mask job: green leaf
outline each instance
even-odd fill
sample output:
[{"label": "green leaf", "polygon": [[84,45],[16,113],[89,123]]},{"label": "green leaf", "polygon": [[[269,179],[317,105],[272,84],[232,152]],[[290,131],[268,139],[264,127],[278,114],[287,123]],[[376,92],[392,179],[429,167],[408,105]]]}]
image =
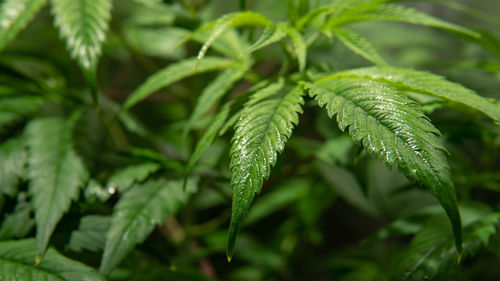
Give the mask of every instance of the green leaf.
[{"label": "green leaf", "polygon": [[[396,273],[392,280],[406,281],[413,280],[436,280],[450,269],[457,267],[457,253],[451,241],[451,234],[445,223],[445,218],[441,216],[434,216],[427,221],[416,235],[410,244],[410,248],[397,257]],[[490,211],[461,208],[464,219],[464,244],[463,257],[474,256],[483,246],[488,244],[491,237],[496,233],[500,220],[500,214]]]},{"label": "green leaf", "polygon": [[110,221],[110,217],[106,216],[94,215],[89,215],[81,218],[78,230],[72,232],[70,240],[68,246],[70,250],[77,252],[81,252],[83,249],[95,252],[104,248],[105,242],[106,233],[108,230]]},{"label": "green leaf", "polygon": [[270,169],[276,162],[277,154],[283,150],[285,143],[292,133],[293,126],[299,122],[298,114],[302,112],[303,96],[303,88],[297,87],[283,94],[283,82],[278,82],[256,92],[247,103],[236,125],[231,150],[231,169],[233,173],[231,184],[233,191],[233,200],[227,252],[228,259],[232,258],[234,247],[235,239],[247,211],[256,193],[260,192],[263,182],[263,178],[269,178]]},{"label": "green leaf", "polygon": [[94,100],[97,101],[97,94],[96,75],[98,59],[102,51],[102,43],[104,42],[108,28],[108,22],[111,16],[112,0],[51,0],[52,6],[52,11],[55,17],[55,25],[58,26],[61,36],[66,39],[66,43],[71,55],[78,63],[82,70],[93,93]]},{"label": "green leaf", "polygon": [[388,83],[401,90],[415,92],[440,98],[449,101],[458,103],[465,106],[479,111],[496,121],[500,121],[500,110],[494,106],[495,104],[478,95],[473,91],[455,83],[447,81],[444,77],[427,72],[408,69],[402,69],[386,66],[388,67],[374,67],[362,68],[340,72],[324,79],[333,79],[336,77],[356,77],[363,78],[375,81],[379,81]]},{"label": "green leaf", "polygon": [[224,71],[203,90],[199,98],[191,116],[185,128],[185,132],[187,132],[191,129],[192,125],[199,121],[206,112],[226,93],[233,87],[235,83],[241,79],[249,68],[249,65],[245,64],[245,65],[239,67],[233,68],[229,68]]},{"label": "green leaf", "polygon": [[193,153],[190,158],[188,163],[186,167],[186,171],[185,173],[187,177],[193,168],[196,163],[203,154],[210,146],[217,135],[220,129],[224,124],[229,115],[231,107],[231,103],[226,103],[219,113],[215,117],[208,128],[203,136],[198,142]]},{"label": "green leaf", "polygon": [[5,0],[0,5],[0,50],[4,48],[10,41],[14,39],[17,34],[29,23],[40,9],[46,2],[48,0]]},{"label": "green leaf", "polygon": [[438,199],[448,215],[452,224],[457,248],[460,252],[462,247],[460,215],[457,206],[455,191],[451,178],[444,148],[441,143],[439,137],[440,133],[432,124],[419,108],[417,104],[399,91],[382,82],[356,78],[338,78],[334,79],[323,79],[317,82],[307,84],[311,96],[316,98],[320,106],[325,106],[330,117],[337,116],[337,121],[342,132],[349,127],[349,133],[355,142],[362,145],[371,153],[376,155],[389,165],[396,162],[400,171],[411,180],[426,186]]},{"label": "green leaf", "polygon": [[185,191],[183,188],[183,183],[181,180],[171,181],[161,180],[152,180],[142,184],[137,184],[124,194],[115,207],[111,221],[109,230],[106,236],[106,242],[101,265],[100,271],[103,275],[107,275],[113,268],[121,262],[135,245],[142,243],[153,230],[156,225],[161,225],[169,215],[174,215],[181,206],[187,201],[189,194],[195,191],[197,185],[193,182],[189,182]]},{"label": "green leaf", "polygon": [[286,32],[288,28],[288,24],[285,22],[277,24],[272,23],[267,26],[266,27],[263,32],[259,39],[246,50],[244,51],[243,55],[249,54],[257,50],[274,43],[279,41],[286,36]]},{"label": "green leaf", "polygon": [[68,120],[56,117],[39,119],[30,122],[26,130],[27,141],[29,150],[28,159],[28,168],[30,181],[29,190],[33,197],[32,201],[35,212],[35,217],[37,228],[38,255],[42,255],[47,247],[50,237],[60,219],[69,208],[72,200],[77,199],[80,189],[86,181],[88,174],[81,160],[73,149],[72,140],[72,129],[79,114],[75,114]]},{"label": "green leaf", "polygon": [[19,121],[28,116],[35,113],[40,107],[42,105],[43,99],[36,96],[32,96],[14,95],[10,96],[0,97],[0,132],[2,132],[6,126]]},{"label": "green leaf", "polygon": [[296,29],[292,27],[291,27],[287,30],[287,34],[290,38],[292,42],[293,48],[296,54],[299,66],[299,70],[300,72],[304,71],[306,65],[307,53],[307,46],[305,41],[300,32]]},{"label": "green leaf", "polygon": [[123,192],[129,189],[133,184],[142,182],[142,181],[146,180],[148,176],[154,173],[160,169],[160,165],[156,163],[143,163],[135,165],[129,166],[113,174],[110,178],[107,183],[107,189],[118,190],[119,192]]},{"label": "green leaf", "polygon": [[18,195],[16,207],[12,213],[5,216],[0,227],[0,240],[4,240],[16,238],[21,238],[26,236],[33,228],[35,224],[34,220],[31,217],[32,207],[30,203],[26,201],[27,197],[25,192],[20,192]]},{"label": "green leaf", "polygon": [[343,29],[335,29],[334,31],[335,35],[339,38],[342,43],[354,52],[360,55],[366,59],[378,65],[387,65],[387,63],[378,53],[372,44],[364,38],[358,35],[357,33]]},{"label": "green leaf", "polygon": [[381,4],[377,5],[362,5],[354,9],[349,9],[335,17],[331,17],[327,24],[331,28],[356,22],[373,20],[384,21],[397,21],[440,28],[464,34],[476,38],[481,37],[478,33],[460,26],[444,21],[412,8],[399,5],[389,4]]},{"label": "green leaf", "polygon": [[295,178],[284,182],[274,189],[257,200],[248,213],[244,225],[247,226],[256,222],[263,218],[272,214],[278,210],[304,197],[311,188],[311,184],[307,179]]},{"label": "green leaf", "polygon": [[53,281],[79,281],[83,280],[90,281],[104,281],[105,279],[98,274],[95,270],[79,262],[70,259],[62,255],[53,249],[49,249],[40,264],[36,263],[35,258],[37,254],[37,242],[33,239],[27,239],[25,240],[0,242],[0,280],[25,281],[36,281],[40,280]]},{"label": "green leaf", "polygon": [[0,168],[0,194],[4,194],[13,197],[16,195],[19,182],[25,175],[25,167],[27,155],[25,147],[25,141],[23,137],[10,139],[0,144],[0,159],[1,163]]},{"label": "green leaf", "polygon": [[136,90],[132,94],[125,102],[125,108],[130,108],[156,91],[189,76],[205,72],[212,71],[223,68],[230,67],[234,62],[231,60],[215,57],[208,57],[197,65],[197,59],[195,58],[187,59],[177,63],[172,64],[151,76]]},{"label": "green leaf", "polygon": [[198,53],[197,57],[199,61],[204,57],[206,53],[214,41],[225,32],[229,29],[232,28],[244,26],[267,26],[273,23],[261,14],[249,11],[244,12],[239,12],[227,14],[215,21],[209,23],[205,25],[196,31],[189,37],[185,40],[187,40],[199,34],[206,31],[211,30],[211,32],[204,44]]}]

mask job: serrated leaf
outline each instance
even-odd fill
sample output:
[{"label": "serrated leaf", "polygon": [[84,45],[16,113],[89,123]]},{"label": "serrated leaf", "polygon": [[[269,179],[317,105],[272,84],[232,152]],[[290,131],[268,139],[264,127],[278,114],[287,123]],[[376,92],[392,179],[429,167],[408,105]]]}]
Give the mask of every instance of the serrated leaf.
[{"label": "serrated leaf", "polygon": [[81,218],[78,230],[73,231],[68,245],[69,249],[76,252],[80,252],[85,249],[94,252],[98,251],[104,248],[105,242],[106,233],[109,227],[110,220],[111,218],[107,216],[93,215],[89,215]]},{"label": "serrated leaf", "polygon": [[329,4],[315,9],[307,13],[298,20],[296,25],[301,31],[307,27],[320,25],[325,22],[326,17],[335,18],[347,11],[357,10],[355,9],[370,7],[381,4],[392,0],[337,0]]},{"label": "serrated leaf", "polygon": [[16,238],[21,238],[26,236],[34,227],[35,223],[31,216],[32,208],[31,204],[25,200],[27,196],[25,192],[20,192],[18,195],[17,202],[16,206],[13,212],[5,216],[0,227],[0,240],[4,240]]},{"label": "serrated leaf", "polygon": [[189,160],[187,165],[185,173],[187,177],[191,171],[196,163],[199,159],[212,143],[221,128],[228,117],[229,113],[230,113],[231,103],[226,103],[219,113],[215,117],[208,128],[203,136],[198,142],[192,155]]},{"label": "serrated leaf", "polygon": [[25,141],[23,137],[10,139],[0,144],[0,194],[4,194],[14,198],[17,192],[17,186],[19,182],[25,175],[26,154]]},{"label": "serrated leaf", "polygon": [[45,4],[47,0],[5,0],[0,5],[0,50],[2,49],[32,20],[41,7]]},{"label": "serrated leaf", "polygon": [[[231,181],[233,192],[232,212],[229,233],[227,255],[230,260],[233,254],[235,240],[243,219],[256,193],[260,192],[264,179],[268,178],[271,168],[277,160],[277,154],[283,150],[285,143],[292,133],[293,127],[299,121],[298,114],[302,113],[303,95],[303,88],[297,87],[282,95],[283,82],[281,81],[256,92],[245,106],[239,120],[235,126],[235,131],[232,142],[231,155],[231,169],[233,173]],[[268,89],[275,87],[272,91]]]},{"label": "serrated leaf", "polygon": [[387,63],[378,53],[372,44],[364,38],[354,32],[343,29],[335,29],[334,33],[341,42],[350,49],[354,52],[368,60],[378,65],[387,65]]},{"label": "serrated leaf", "polygon": [[[445,217],[436,216],[431,218],[423,225],[421,230],[416,235],[410,244],[410,248],[399,256],[394,276],[392,280],[396,281],[423,280],[438,280],[448,270],[454,268],[458,265],[456,257],[457,253],[451,241],[451,234],[448,228],[445,227]],[[500,214],[490,211],[461,208],[464,218],[464,244],[463,257],[467,257],[475,255],[483,246],[488,244],[491,237],[496,233],[500,220]]]},{"label": "serrated leaf", "polygon": [[476,38],[481,36],[477,33],[468,29],[445,21],[434,17],[413,8],[392,4],[380,4],[376,5],[363,5],[354,9],[349,9],[335,17],[331,17],[327,24],[331,28],[356,22],[373,20],[386,21],[397,21],[440,28],[464,34]]},{"label": "serrated leaf", "polygon": [[42,104],[43,100],[42,98],[35,96],[29,96],[16,95],[12,96],[6,96],[0,98],[0,133],[7,126],[20,120],[36,112]]},{"label": "serrated leaf", "polygon": [[170,215],[174,215],[181,206],[187,201],[189,194],[195,191],[196,187],[195,182],[190,182],[184,191],[182,180],[170,181],[161,179],[149,181],[143,184],[137,184],[124,194],[115,207],[112,217],[109,230],[106,236],[106,243],[100,268],[100,272],[105,276],[132,250],[134,246],[143,242],[153,230],[156,225],[161,225],[166,218]]},{"label": "serrated leaf", "polygon": [[443,146],[437,136],[441,134],[432,124],[419,108],[417,104],[399,91],[382,82],[356,78],[338,78],[336,79],[323,79],[317,82],[307,84],[310,95],[316,99],[320,106],[325,106],[330,117],[337,116],[338,125],[342,131],[347,129],[355,142],[360,144],[371,153],[376,155],[389,165],[395,162],[402,173],[411,180],[426,186],[438,199],[448,215],[452,225],[457,248],[460,252],[462,248],[461,227],[460,215],[458,211],[455,192]]},{"label": "serrated leaf", "polygon": [[129,189],[133,184],[142,182],[150,175],[154,173],[160,169],[160,165],[156,163],[142,163],[135,165],[129,166],[113,174],[108,181],[107,184],[108,189],[118,190],[119,192],[123,192]]},{"label": "serrated leaf", "polygon": [[267,26],[266,27],[263,32],[259,39],[246,50],[244,51],[243,55],[249,54],[257,50],[274,43],[279,41],[286,36],[286,32],[288,28],[288,24],[285,22],[276,24],[272,23]]},{"label": "serrated leaf", "polygon": [[70,259],[62,255],[53,249],[49,249],[40,264],[36,265],[35,258],[37,255],[37,242],[33,239],[27,239],[25,240],[0,242],[0,280],[25,281],[36,281],[40,280],[53,281],[79,281],[83,280],[90,281],[104,281],[105,279],[98,274],[95,270],[79,262]]},{"label": "serrated leaf", "polygon": [[230,68],[225,70],[202,91],[196,105],[190,118],[185,128],[185,133],[191,129],[192,124],[196,123],[207,111],[233,87],[236,82],[242,78],[248,69],[249,65],[245,65],[235,68]]},{"label": "serrated leaf", "polygon": [[306,65],[307,53],[307,46],[305,41],[300,32],[296,29],[292,27],[291,27],[287,30],[287,34],[290,38],[292,42],[293,48],[297,57],[300,72],[304,71]]},{"label": "serrated leaf", "polygon": [[29,191],[32,196],[32,202],[35,212],[35,217],[37,228],[38,255],[42,255],[47,247],[50,237],[60,219],[69,208],[73,200],[77,199],[80,189],[86,181],[88,174],[81,160],[73,149],[72,140],[72,129],[78,114],[67,120],[58,117],[37,119],[29,123],[26,132],[28,148],[28,168],[30,181]]},{"label": "serrated leaf", "polygon": [[186,77],[205,72],[212,71],[223,68],[230,67],[234,62],[231,60],[215,57],[208,57],[198,63],[196,58],[187,59],[170,65],[151,76],[133,92],[131,96],[126,101],[124,105],[126,108],[130,108],[154,92],[160,89],[168,86]]},{"label": "serrated leaf", "polygon": [[402,69],[386,66],[388,67],[371,67],[355,69],[337,73],[324,79],[333,79],[336,77],[356,77],[389,83],[393,86],[402,90],[416,92],[444,99],[448,101],[455,102],[479,111],[496,121],[500,121],[500,109],[496,108],[494,103],[478,95],[473,91],[462,86],[462,85],[448,81],[444,77],[427,72],[408,69]]},{"label": "serrated leaf", "polygon": [[112,0],[51,0],[53,13],[55,18],[55,24],[59,29],[61,35],[66,41],[67,47],[71,54],[71,57],[76,60],[83,71],[91,89],[95,102],[97,99],[97,94],[96,75],[98,59],[102,51],[102,43],[104,42],[108,28],[108,22],[111,16]]},{"label": "serrated leaf", "polygon": [[245,26],[267,26],[272,22],[262,15],[258,13],[249,11],[244,12],[239,12],[227,14],[223,16],[219,19],[215,21],[209,23],[205,25],[196,31],[189,37],[185,40],[187,40],[199,34],[206,31],[211,30],[211,32],[204,44],[198,53],[197,57],[199,61],[204,57],[206,53],[214,41],[230,28]]}]

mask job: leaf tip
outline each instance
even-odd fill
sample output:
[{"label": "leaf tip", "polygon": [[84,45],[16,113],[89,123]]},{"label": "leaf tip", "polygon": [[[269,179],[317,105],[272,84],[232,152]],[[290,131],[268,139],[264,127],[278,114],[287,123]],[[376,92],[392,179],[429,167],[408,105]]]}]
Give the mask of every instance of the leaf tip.
[{"label": "leaf tip", "polygon": [[39,255],[37,255],[35,259],[35,264],[33,265],[38,266],[41,262],[41,256]]}]

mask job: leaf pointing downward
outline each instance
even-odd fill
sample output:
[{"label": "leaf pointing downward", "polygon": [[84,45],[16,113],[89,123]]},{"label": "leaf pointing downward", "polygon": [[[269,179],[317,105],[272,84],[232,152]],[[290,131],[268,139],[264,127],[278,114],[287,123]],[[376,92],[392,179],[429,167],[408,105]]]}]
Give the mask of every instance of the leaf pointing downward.
[{"label": "leaf pointing downward", "polygon": [[462,248],[461,221],[457,205],[455,193],[443,147],[438,138],[439,132],[430,122],[420,109],[417,104],[394,88],[381,82],[354,78],[338,78],[336,79],[323,79],[317,82],[306,84],[311,96],[316,98],[320,106],[325,106],[330,117],[337,116],[337,121],[341,130],[349,129],[349,133],[355,142],[362,144],[368,151],[378,156],[388,164],[397,163],[400,171],[410,179],[427,187],[437,198],[445,210],[452,224],[457,249],[460,253]]},{"label": "leaf pointing downward", "polygon": [[37,234],[38,254],[42,255],[46,248],[53,231],[64,213],[69,209],[71,202],[78,197],[79,189],[89,176],[82,162],[73,149],[71,138],[72,129],[77,116],[74,117],[67,121],[61,118],[48,118],[35,120],[29,124],[26,132],[29,151],[28,164],[30,182],[29,190],[33,197],[33,203],[37,228]]},{"label": "leaf pointing downward", "polygon": [[108,28],[108,22],[110,17],[112,4],[110,0],[51,0],[53,9],[52,10],[55,17],[55,23],[59,28],[62,37],[66,39],[67,46],[71,53],[71,56],[76,60],[83,71],[96,99],[96,83],[95,78],[98,58],[101,53],[101,46],[105,39],[105,35]]},{"label": "leaf pointing downward", "polygon": [[[229,234],[227,254],[229,261],[233,254],[235,239],[244,217],[256,193],[260,192],[263,183],[263,179],[269,176],[271,166],[275,164],[277,157],[277,153],[282,151],[287,140],[291,135],[294,124],[298,124],[298,113],[302,112],[303,97],[302,99],[303,90],[298,87],[284,94],[280,92],[282,86],[276,87],[277,83],[271,85],[255,93],[245,107],[237,123],[231,150],[231,167],[233,174],[231,181],[233,192],[232,213]],[[273,92],[268,90],[274,86]]]}]

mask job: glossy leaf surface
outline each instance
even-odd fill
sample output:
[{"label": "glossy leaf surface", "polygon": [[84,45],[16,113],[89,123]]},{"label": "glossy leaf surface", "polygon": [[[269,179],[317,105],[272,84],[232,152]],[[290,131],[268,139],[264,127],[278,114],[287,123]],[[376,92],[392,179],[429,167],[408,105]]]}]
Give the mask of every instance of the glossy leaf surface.
[{"label": "glossy leaf surface", "polygon": [[282,151],[287,140],[291,135],[294,125],[298,123],[298,114],[302,112],[303,97],[302,99],[303,90],[298,87],[285,93],[281,92],[283,85],[278,82],[256,92],[246,105],[236,125],[231,150],[231,169],[233,173],[231,184],[233,188],[233,199],[231,221],[229,230],[228,249],[227,254],[229,259],[232,257],[236,236],[247,211],[256,193],[260,192],[264,179],[269,177],[271,167],[276,163],[278,153]]},{"label": "glossy leaf surface", "polygon": [[426,186],[438,199],[447,213],[452,224],[457,246],[460,252],[462,247],[460,215],[457,206],[454,186],[452,182],[444,148],[439,139],[440,132],[433,126],[414,101],[403,95],[398,90],[380,82],[354,78],[339,78],[337,79],[324,79],[312,84],[307,84],[310,95],[316,99],[320,106],[325,106],[330,117],[335,116],[339,126],[342,131],[347,129],[354,141],[362,145],[365,149],[379,157],[388,164],[397,163],[399,170],[411,180]]},{"label": "glossy leaf surface", "polygon": [[395,87],[404,91],[411,91],[437,97],[449,101],[458,103],[462,105],[479,111],[496,121],[500,121],[500,110],[490,101],[478,95],[473,91],[462,86],[462,85],[448,81],[444,77],[427,72],[408,69],[401,69],[393,67],[369,67],[350,70],[338,73],[325,79],[332,79],[335,77],[355,77],[388,83]]}]

